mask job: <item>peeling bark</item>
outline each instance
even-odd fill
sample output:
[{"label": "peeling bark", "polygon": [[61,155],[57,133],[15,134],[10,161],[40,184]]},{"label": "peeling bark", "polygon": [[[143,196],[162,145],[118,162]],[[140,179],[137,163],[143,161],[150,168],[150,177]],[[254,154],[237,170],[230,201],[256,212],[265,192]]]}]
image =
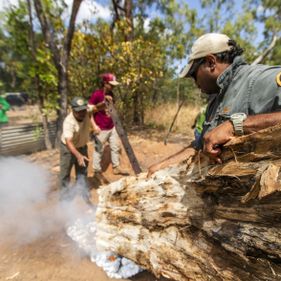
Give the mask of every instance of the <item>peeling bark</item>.
[{"label": "peeling bark", "polygon": [[197,153],[190,164],[159,171],[148,180],[143,173],[138,177],[128,177],[99,189],[99,203],[97,213],[97,244],[100,249],[110,250],[131,259],[156,275],[180,281],[187,280],[254,281],[267,280],[281,280],[281,187],[280,160],[281,124],[259,132],[232,140],[225,146],[222,156],[224,163],[220,165],[214,165],[201,153]]}]

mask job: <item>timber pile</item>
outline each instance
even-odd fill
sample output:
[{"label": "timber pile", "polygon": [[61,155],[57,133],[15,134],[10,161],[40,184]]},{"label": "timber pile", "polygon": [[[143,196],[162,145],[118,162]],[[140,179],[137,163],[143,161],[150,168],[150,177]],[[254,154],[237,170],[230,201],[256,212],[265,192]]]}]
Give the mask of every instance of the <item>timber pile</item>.
[{"label": "timber pile", "polygon": [[113,251],[134,261],[157,276],[164,276],[178,281],[189,280],[221,280],[226,281],[281,280],[281,185],[280,181],[281,153],[281,126],[276,126],[248,136],[234,139],[225,146],[222,156],[224,165],[212,165],[204,155],[199,153],[187,164],[157,172],[152,178],[146,179],[144,174],[137,177],[128,177],[99,189],[99,203],[97,213],[97,244],[99,248]]}]

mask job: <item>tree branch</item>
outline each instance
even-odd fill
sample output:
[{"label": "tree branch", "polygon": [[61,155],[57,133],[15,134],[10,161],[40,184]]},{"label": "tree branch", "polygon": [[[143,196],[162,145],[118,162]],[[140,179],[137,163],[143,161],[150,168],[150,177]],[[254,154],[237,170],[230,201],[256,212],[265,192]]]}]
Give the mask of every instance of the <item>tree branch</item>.
[{"label": "tree branch", "polygon": [[253,61],[251,65],[255,65],[261,63],[264,59],[272,50],[275,46],[278,38],[275,34],[272,39],[271,44],[267,47],[269,48],[266,48],[262,54]]},{"label": "tree branch", "polygon": [[54,34],[52,25],[46,15],[44,11],[43,6],[41,0],[34,0],[34,5],[41,27],[43,35],[45,39],[45,41],[49,46],[52,52],[53,60],[58,70],[60,63],[60,55],[59,50],[55,43],[54,38]]},{"label": "tree branch", "polygon": [[73,36],[75,29],[75,24],[77,15],[81,4],[83,0],[73,0],[72,10],[67,32],[66,38],[64,44],[64,51],[68,58],[70,53],[71,48],[71,44],[73,37]]}]

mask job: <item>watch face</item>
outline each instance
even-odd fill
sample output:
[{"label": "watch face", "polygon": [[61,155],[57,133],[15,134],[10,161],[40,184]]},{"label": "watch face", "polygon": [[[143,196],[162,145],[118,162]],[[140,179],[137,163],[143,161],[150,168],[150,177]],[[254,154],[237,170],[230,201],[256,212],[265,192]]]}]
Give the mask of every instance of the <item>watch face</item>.
[{"label": "watch face", "polygon": [[248,116],[244,113],[235,113],[230,116],[230,119],[233,125],[234,129],[234,131],[235,135],[240,136],[244,134],[243,129],[243,122],[247,117]]},{"label": "watch face", "polygon": [[231,119],[238,119],[245,120],[247,117],[248,116],[244,113],[235,113],[231,115]]}]

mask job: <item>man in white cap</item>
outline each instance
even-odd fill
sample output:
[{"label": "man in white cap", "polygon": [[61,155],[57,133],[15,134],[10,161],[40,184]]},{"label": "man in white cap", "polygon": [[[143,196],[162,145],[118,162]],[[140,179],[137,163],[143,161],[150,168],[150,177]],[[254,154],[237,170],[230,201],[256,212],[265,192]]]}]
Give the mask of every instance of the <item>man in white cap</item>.
[{"label": "man in white cap", "polygon": [[[180,75],[180,77],[192,78],[200,90],[210,96],[206,116],[199,144],[195,149],[202,149],[219,163],[221,163],[219,156],[221,152],[221,146],[233,137],[251,133],[267,127],[275,125],[281,122],[281,66],[248,65],[241,56],[244,50],[240,48],[235,41],[230,39],[227,35],[215,33],[208,33],[198,38],[194,43],[191,50],[188,63]],[[149,171],[149,175],[156,171],[169,165],[177,163],[195,154],[191,146],[165,160],[150,167]]]},{"label": "man in white cap", "polygon": [[235,41],[230,39],[227,35],[215,33],[210,33],[202,36],[195,41],[191,50],[188,63],[180,75],[182,77],[192,78],[198,87],[202,92],[212,96],[209,102],[206,115],[206,120],[204,124],[201,141],[201,148],[212,157],[221,162],[219,155],[221,151],[221,146],[233,137],[251,133],[267,127],[275,125],[281,122],[281,66],[248,65],[241,56],[243,50],[239,47]]},{"label": "man in white cap", "polygon": [[105,178],[102,175],[101,161],[105,143],[108,142],[111,150],[111,158],[113,169],[113,174],[118,175],[128,175],[128,173],[120,168],[120,145],[119,138],[112,119],[106,107],[105,101],[113,102],[114,98],[113,90],[115,86],[119,85],[119,82],[116,81],[116,77],[111,73],[106,73],[101,75],[101,88],[93,92],[89,100],[89,105],[94,105],[97,107],[97,111],[93,115],[91,119],[94,131],[94,143],[95,151],[93,157],[93,168],[97,181],[103,183],[105,182]]}]

